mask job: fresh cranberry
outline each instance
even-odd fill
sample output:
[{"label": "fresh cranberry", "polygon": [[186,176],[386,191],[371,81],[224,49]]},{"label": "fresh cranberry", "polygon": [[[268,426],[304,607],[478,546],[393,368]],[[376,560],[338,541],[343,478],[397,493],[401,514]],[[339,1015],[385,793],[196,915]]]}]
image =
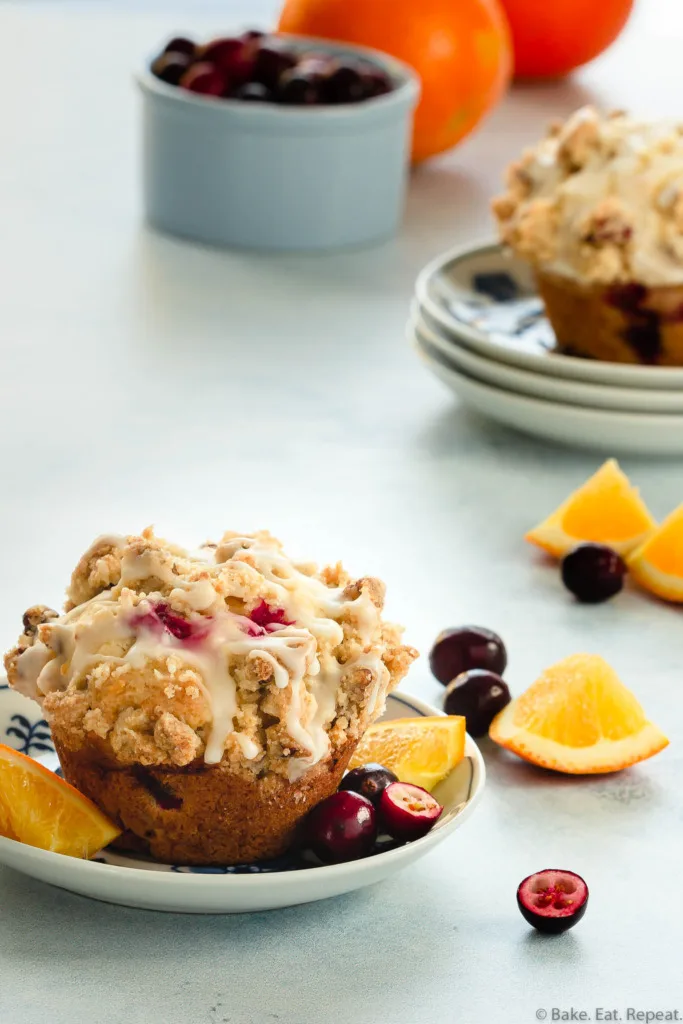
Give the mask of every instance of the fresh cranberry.
[{"label": "fresh cranberry", "polygon": [[379,802],[378,809],[381,826],[393,838],[405,841],[417,839],[427,834],[441,816],[443,808],[433,796],[421,787],[409,783],[393,782],[384,789]]},{"label": "fresh cranberry", "polygon": [[296,65],[296,56],[282,45],[274,41],[266,45],[260,46],[256,52],[252,73],[252,81],[261,84],[271,90],[275,90],[282,74]]},{"label": "fresh cranberry", "polygon": [[362,65],[360,69],[365,88],[365,93],[367,97],[374,97],[386,94],[392,91],[392,83],[388,74],[378,67],[371,64]]},{"label": "fresh cranberry", "polygon": [[474,737],[486,735],[493,719],[511,700],[510,691],[501,677],[495,673],[482,669],[472,669],[456,677],[447,687],[444,700],[444,710],[450,715],[465,716],[467,731]]},{"label": "fresh cranberry", "polygon": [[163,53],[173,52],[186,54],[189,58],[194,57],[196,50],[196,44],[188,38],[184,37],[173,37],[164,47]]},{"label": "fresh cranberry", "polygon": [[200,59],[213,63],[234,86],[247,81],[250,77],[253,69],[254,59],[252,54],[242,39],[234,38],[221,38],[212,41],[205,46]]},{"label": "fresh cranberry", "polygon": [[326,79],[324,87],[325,101],[332,103],[351,103],[363,100],[367,95],[365,82],[357,68],[349,64],[341,64]]},{"label": "fresh cranberry", "polygon": [[251,612],[249,616],[251,621],[264,628],[274,625],[281,626],[285,626],[294,625],[293,621],[287,619],[284,609],[270,607],[263,599]]},{"label": "fresh cranberry", "polygon": [[178,85],[181,78],[188,68],[191,60],[187,54],[180,52],[169,51],[160,55],[151,65],[151,70],[154,75],[161,80],[173,85]]},{"label": "fresh cranberry", "polygon": [[388,785],[398,781],[397,776],[381,765],[376,763],[371,763],[353,769],[344,776],[340,785],[340,790],[350,791],[358,793],[370,800],[377,807],[382,794]]},{"label": "fresh cranberry", "polygon": [[627,570],[626,564],[619,554],[606,545],[594,543],[585,543],[579,545],[564,557],[561,569],[563,584],[581,603],[602,603],[621,591]]},{"label": "fresh cranberry", "polygon": [[368,855],[371,851],[377,835],[376,812],[370,800],[356,792],[338,791],[317,805],[308,816],[305,825],[305,844],[325,863],[338,863],[357,859]]},{"label": "fresh cranberry", "polygon": [[225,77],[212,63],[202,61],[191,66],[182,77],[179,83],[182,88],[195,93],[205,95],[219,96],[223,93],[225,86]]},{"label": "fresh cranberry", "polygon": [[539,931],[551,934],[557,934],[565,931],[577,924],[585,914],[589,895],[588,887],[582,877],[570,871],[555,869],[548,869],[531,875],[521,882],[517,891],[517,900],[518,906],[525,920]]},{"label": "fresh cranberry", "polygon": [[432,673],[443,685],[447,685],[460,674],[471,669],[478,668],[486,669],[502,675],[507,665],[507,654],[502,639],[491,630],[476,626],[464,626],[442,631],[437,638],[430,653],[430,665]]},{"label": "fresh cranberry", "polygon": [[278,82],[277,99],[280,103],[287,105],[314,105],[322,102],[321,79],[315,74],[303,74],[297,66],[283,74]]}]

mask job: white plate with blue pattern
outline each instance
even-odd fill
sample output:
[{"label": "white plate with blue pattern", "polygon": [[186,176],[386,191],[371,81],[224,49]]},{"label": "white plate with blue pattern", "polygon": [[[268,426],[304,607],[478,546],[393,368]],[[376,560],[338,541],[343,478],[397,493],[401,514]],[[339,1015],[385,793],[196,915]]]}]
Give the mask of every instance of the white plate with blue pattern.
[{"label": "white plate with blue pattern", "polygon": [[538,294],[530,267],[494,242],[450,250],[429,263],[418,276],[415,290],[420,313],[430,327],[490,359],[547,375],[623,387],[683,390],[683,368],[634,365],[605,362],[557,353],[554,333],[545,315],[543,304]]},{"label": "white plate with blue pattern", "polygon": [[[332,897],[381,881],[425,855],[467,821],[480,798],[485,784],[485,766],[475,742],[468,735],[464,760],[434,792],[446,810],[434,829],[422,839],[345,864],[317,866],[294,856],[259,865],[201,868],[161,864],[105,850],[90,862],[45,851],[0,837],[0,864],[61,888],[107,902],[151,910],[196,913],[235,913],[276,909]],[[31,756],[52,769],[59,768],[48,727],[35,703],[9,689],[0,677],[0,741]],[[396,692],[388,697],[385,719],[442,714],[416,698]]]}]

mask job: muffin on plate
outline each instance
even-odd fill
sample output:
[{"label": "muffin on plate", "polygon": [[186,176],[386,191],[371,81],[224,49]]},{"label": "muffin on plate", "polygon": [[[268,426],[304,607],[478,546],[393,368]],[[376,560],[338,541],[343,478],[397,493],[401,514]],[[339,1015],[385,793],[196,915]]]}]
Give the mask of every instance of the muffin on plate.
[{"label": "muffin on plate", "polygon": [[315,565],[291,562],[278,541],[265,532],[244,536],[232,532],[194,554],[158,538],[148,528],[141,536],[101,537],[84,553],[73,574],[64,615],[38,605],[25,612],[19,644],[4,658],[11,686],[42,703],[66,779],[91,799],[125,831],[117,845],[165,862],[204,865],[245,863],[281,855],[293,842],[297,826],[310,808],[334,791],[366,727],[382,714],[386,696],[405,675],[417,652],[401,643],[401,628],[383,621],[384,584],[374,578],[351,579],[340,564],[318,571]]},{"label": "muffin on plate", "polygon": [[507,192],[492,202],[502,241],[535,269],[539,290],[557,337],[559,349],[573,354],[622,363],[683,365],[683,125],[639,122],[620,112],[604,115],[587,106],[573,114],[564,124],[553,124],[546,137],[507,169]]}]

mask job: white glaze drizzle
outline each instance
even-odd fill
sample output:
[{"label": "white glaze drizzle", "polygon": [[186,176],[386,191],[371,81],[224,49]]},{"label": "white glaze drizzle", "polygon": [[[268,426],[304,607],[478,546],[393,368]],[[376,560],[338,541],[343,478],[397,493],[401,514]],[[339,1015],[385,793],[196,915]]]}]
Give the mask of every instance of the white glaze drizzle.
[{"label": "white glaze drizzle", "polygon": [[[234,728],[238,710],[237,687],[230,671],[231,656],[246,655],[247,660],[260,656],[272,667],[274,684],[281,690],[291,685],[291,698],[285,717],[285,726],[293,741],[309,753],[305,757],[291,758],[288,768],[292,781],[326,756],[330,747],[327,729],[335,715],[341,676],[356,666],[371,668],[374,676],[367,713],[374,713],[380,691],[390,676],[379,655],[364,654],[341,666],[331,654],[324,654],[322,666],[317,655],[317,638],[335,646],[343,640],[343,629],[337,620],[351,606],[363,642],[369,642],[380,614],[366,592],[351,601],[342,597],[342,587],[328,587],[323,581],[296,568],[283,554],[251,538],[239,537],[217,547],[215,554],[217,564],[233,558],[249,570],[250,566],[238,554],[247,549],[259,575],[267,579],[287,617],[297,622],[259,636],[245,635],[253,621],[227,611],[209,576],[188,582],[173,571],[173,559],[161,561],[160,552],[152,547],[143,552],[123,551],[118,605],[110,591],[103,592],[50,623],[49,647],[38,641],[19,656],[16,677],[30,696],[41,696],[55,689],[65,689],[71,680],[81,677],[96,663],[131,664],[136,670],[174,654],[197,671],[212,712],[212,723],[204,754],[207,764],[221,761],[227,739],[232,732],[246,759],[256,758],[261,751],[257,743]],[[152,610],[155,602],[182,604],[196,612],[211,610],[211,629],[203,640],[189,645],[167,631],[147,627],[142,620],[132,626],[131,610],[139,617]],[[169,597],[153,595],[128,608],[122,607],[126,588],[151,577],[171,588]],[[104,646],[133,638],[134,642],[123,655],[101,653]],[[126,539],[113,537],[103,539],[122,547]],[[211,568],[205,558],[193,556],[197,562]]]}]

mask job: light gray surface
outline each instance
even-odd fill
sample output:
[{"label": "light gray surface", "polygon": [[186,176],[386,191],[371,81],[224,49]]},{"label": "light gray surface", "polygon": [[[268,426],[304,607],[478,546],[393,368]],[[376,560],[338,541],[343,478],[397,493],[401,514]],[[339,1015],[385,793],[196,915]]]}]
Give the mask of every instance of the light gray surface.
[{"label": "light gray surface", "polygon": [[[549,570],[521,542],[521,533],[596,467],[596,457],[549,449],[470,419],[420,367],[402,338],[413,280],[420,266],[442,248],[490,232],[486,206],[505,162],[547,121],[594,94],[609,103],[674,113],[679,106],[681,24],[667,0],[650,0],[622,45],[571,84],[517,92],[471,143],[414,175],[405,230],[396,242],[378,250],[323,259],[222,255],[153,236],[140,227],[136,178],[136,98],[128,72],[168,29],[199,26],[200,18],[91,7],[1,5],[0,38],[11,41],[0,67],[2,158],[0,162],[0,464],[2,468],[0,638],[3,648],[14,639],[22,610],[36,600],[57,602],[75,558],[94,534],[108,528],[134,530],[154,520],[162,533],[191,541],[228,527],[270,526],[296,552],[344,560],[357,572],[377,572],[388,581],[390,611],[410,626],[408,635],[424,652],[442,624],[478,620],[502,631],[511,652],[510,684],[519,692],[547,664],[578,649],[596,650],[611,660],[673,741],[670,749],[640,768],[611,779],[579,780],[545,775],[485,748],[490,781],[482,806],[457,839],[391,882],[330,903],[243,919],[191,919],[97,905],[0,870],[0,1021],[4,1024],[215,1024],[452,1024],[527,1024],[541,1007],[683,1009],[679,875],[683,851],[681,777],[683,631],[679,612],[630,593],[602,609],[574,608]],[[546,866],[565,866],[584,874],[592,890],[588,914],[574,933],[549,941],[528,932],[514,904],[515,886],[526,873]],[[681,463],[628,460],[625,464],[660,515],[683,499]],[[423,661],[411,675],[407,688],[429,700],[438,696]],[[237,20],[249,21],[249,0],[233,5]]]}]

